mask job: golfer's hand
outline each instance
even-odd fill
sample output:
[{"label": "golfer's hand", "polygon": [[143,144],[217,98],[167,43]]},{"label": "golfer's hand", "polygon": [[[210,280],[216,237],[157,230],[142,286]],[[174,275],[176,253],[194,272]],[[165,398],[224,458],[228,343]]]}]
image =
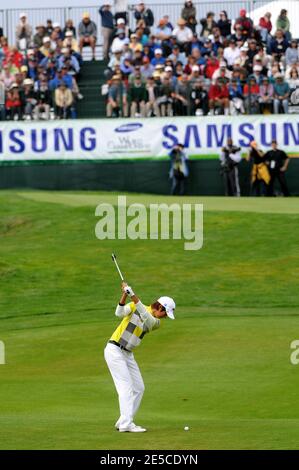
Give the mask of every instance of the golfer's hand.
[{"label": "golfer's hand", "polygon": [[286,170],[286,168],[282,167],[280,168],[280,172],[285,172]]},{"label": "golfer's hand", "polygon": [[127,287],[127,283],[123,281],[122,281],[121,285],[121,289],[124,294],[125,292],[125,288]]},{"label": "golfer's hand", "polygon": [[125,289],[124,287],[124,292],[131,297],[135,295],[132,288],[130,286],[126,285]]}]

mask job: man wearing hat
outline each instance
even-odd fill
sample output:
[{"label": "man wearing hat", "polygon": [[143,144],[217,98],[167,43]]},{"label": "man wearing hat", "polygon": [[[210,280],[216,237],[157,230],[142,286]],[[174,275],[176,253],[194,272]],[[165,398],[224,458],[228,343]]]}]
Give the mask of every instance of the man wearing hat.
[{"label": "man wearing hat", "polygon": [[134,14],[137,24],[140,19],[144,20],[147,27],[149,27],[153,26],[154,22],[154,17],[153,13],[151,9],[146,7],[143,1],[138,1],[137,4]]},{"label": "man wearing hat", "polygon": [[92,57],[95,61],[95,51],[97,36],[97,27],[94,21],[91,20],[88,12],[83,13],[82,21],[80,22],[78,27],[79,43],[80,54],[82,55],[82,49],[86,46],[90,46],[92,50]]},{"label": "man wearing hat", "polygon": [[[134,423],[134,418],[140,406],[144,391],[144,383],[137,363],[134,357],[133,350],[139,345],[146,334],[159,328],[161,323],[161,319],[167,317],[174,320],[175,301],[171,298],[166,296],[161,297],[148,306],[145,306],[135,294],[130,286],[123,282],[121,286],[122,294],[118,305],[114,314],[122,320],[112,335],[105,348],[104,355],[118,394],[120,412],[120,416],[114,427],[120,432],[132,432],[137,433],[146,432],[145,428],[138,426]],[[126,304],[127,296],[131,297],[131,302]]]},{"label": "man wearing hat", "polygon": [[101,20],[102,26],[101,30],[103,38],[103,55],[105,60],[109,60],[109,51],[111,43],[113,33],[114,29],[114,17],[111,11],[111,6],[109,2],[109,0],[106,0],[102,6],[100,7],[99,12],[101,16]]},{"label": "man wearing hat", "polygon": [[33,38],[33,44],[38,48],[42,47],[43,41],[42,43],[44,36],[45,38],[46,33],[44,25],[40,24],[36,26],[36,33]]},{"label": "man wearing hat", "polygon": [[177,37],[177,42],[180,47],[180,51],[185,51],[187,55],[188,54],[190,53],[192,38],[193,40],[193,34],[191,29],[186,26],[186,22],[183,18],[179,18],[177,22],[177,27],[175,28],[174,29],[172,34]]},{"label": "man wearing hat", "polygon": [[238,59],[240,56],[240,49],[237,47],[235,42],[232,38],[229,42],[229,46],[224,48],[224,54],[223,56],[226,61],[229,68],[231,69],[237,58]]},{"label": "man wearing hat", "polygon": [[19,49],[23,50],[27,49],[31,42],[32,38],[32,29],[31,25],[27,22],[27,14],[23,12],[18,16],[20,20],[16,28],[16,45]]}]

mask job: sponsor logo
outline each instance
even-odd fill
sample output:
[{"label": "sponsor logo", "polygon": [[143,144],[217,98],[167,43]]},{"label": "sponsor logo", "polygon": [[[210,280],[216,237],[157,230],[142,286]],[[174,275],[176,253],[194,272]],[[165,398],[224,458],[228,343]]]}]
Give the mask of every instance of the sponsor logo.
[{"label": "sponsor logo", "polygon": [[116,128],[115,127],[115,132],[122,133],[126,133],[135,131],[143,127],[143,124],[139,123],[127,123],[129,124],[124,124]]}]

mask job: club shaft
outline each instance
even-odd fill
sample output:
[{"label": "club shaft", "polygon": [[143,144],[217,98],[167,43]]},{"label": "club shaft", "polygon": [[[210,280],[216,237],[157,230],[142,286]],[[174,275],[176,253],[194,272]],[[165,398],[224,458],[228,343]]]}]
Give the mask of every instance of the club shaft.
[{"label": "club shaft", "polygon": [[112,258],[114,262],[119,274],[122,281],[124,281],[124,278],[118,265],[115,255],[112,255]]}]

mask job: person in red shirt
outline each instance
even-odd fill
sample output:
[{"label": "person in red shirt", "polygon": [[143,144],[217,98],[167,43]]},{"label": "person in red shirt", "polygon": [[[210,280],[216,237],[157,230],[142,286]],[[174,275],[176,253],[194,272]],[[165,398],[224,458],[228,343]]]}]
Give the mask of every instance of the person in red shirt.
[{"label": "person in red shirt", "polygon": [[261,38],[264,43],[266,43],[268,42],[270,38],[270,34],[272,29],[271,17],[271,13],[267,12],[264,16],[260,18],[259,23]]},{"label": "person in red shirt", "polygon": [[259,86],[256,81],[255,77],[251,76],[249,80],[244,86],[243,92],[245,99],[245,107],[248,115],[249,114],[258,114],[259,112]]},{"label": "person in red shirt", "polygon": [[240,12],[240,16],[236,19],[234,26],[234,30],[236,30],[238,26],[242,28],[242,35],[244,39],[250,37],[252,32],[253,32],[253,22],[250,18],[246,16],[247,14],[246,10],[241,8]]},{"label": "person in red shirt", "polygon": [[219,69],[220,65],[219,64],[219,60],[214,56],[212,56],[208,58],[207,61],[204,74],[205,74],[205,76],[211,80],[212,80],[212,77],[215,71]]},{"label": "person in red shirt", "polygon": [[219,108],[223,110],[225,115],[229,115],[229,93],[227,85],[226,80],[222,78],[218,78],[215,84],[210,87],[208,95],[209,99],[209,108],[210,110],[209,115],[213,115],[215,108]]}]

